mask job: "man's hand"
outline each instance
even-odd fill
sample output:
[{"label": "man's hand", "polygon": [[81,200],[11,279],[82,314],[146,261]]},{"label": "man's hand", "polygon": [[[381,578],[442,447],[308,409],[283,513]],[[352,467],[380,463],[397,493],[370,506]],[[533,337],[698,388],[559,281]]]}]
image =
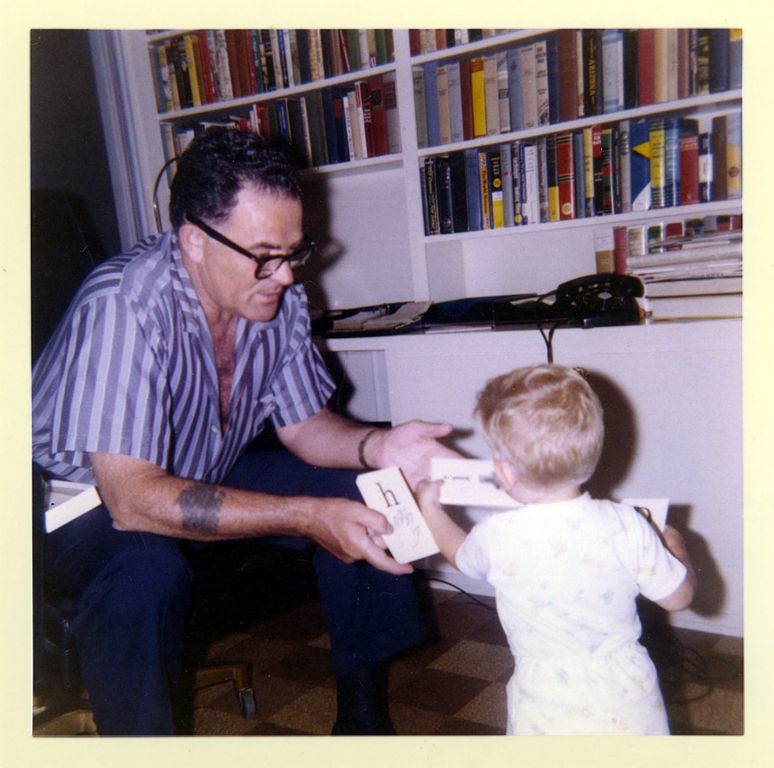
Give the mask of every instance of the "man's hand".
[{"label": "man's hand", "polygon": [[341,498],[329,499],[318,499],[308,535],[320,545],[344,562],[349,563],[364,559],[377,569],[397,575],[405,575],[413,572],[413,567],[409,564],[400,564],[387,554],[382,536],[393,532],[392,526],[384,515],[359,503]]},{"label": "man's hand", "polygon": [[387,430],[375,432],[368,440],[366,446],[366,456],[369,464],[375,467],[399,466],[411,489],[415,489],[420,481],[430,476],[430,463],[432,458],[460,458],[460,454],[442,445],[438,440],[450,434],[453,428],[451,425],[425,422],[421,420],[413,420]]}]

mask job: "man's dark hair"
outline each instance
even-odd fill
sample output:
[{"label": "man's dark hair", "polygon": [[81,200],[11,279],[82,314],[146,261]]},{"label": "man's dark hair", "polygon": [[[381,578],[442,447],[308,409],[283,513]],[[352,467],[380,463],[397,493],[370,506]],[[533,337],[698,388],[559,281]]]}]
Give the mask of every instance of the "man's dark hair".
[{"label": "man's dark hair", "polygon": [[178,159],[176,172],[170,188],[170,219],[175,231],[185,222],[186,214],[191,214],[206,221],[217,222],[226,218],[235,204],[237,194],[245,184],[254,184],[260,189],[297,199],[301,199],[301,189],[297,174],[298,167],[290,153],[278,145],[270,144],[257,134],[231,128],[215,127],[196,137]]}]

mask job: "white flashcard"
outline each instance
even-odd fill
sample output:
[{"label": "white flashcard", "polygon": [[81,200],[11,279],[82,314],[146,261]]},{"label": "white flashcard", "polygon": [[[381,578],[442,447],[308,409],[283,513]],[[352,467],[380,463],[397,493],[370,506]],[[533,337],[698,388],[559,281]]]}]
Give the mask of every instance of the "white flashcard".
[{"label": "white flashcard", "polygon": [[75,482],[56,480],[51,480],[48,484],[48,491],[47,507],[45,511],[45,532],[49,533],[72,521],[81,515],[100,505],[102,501],[97,490],[94,486]]},{"label": "white flashcard", "polygon": [[383,513],[394,529],[393,533],[383,538],[395,560],[400,563],[407,563],[439,553],[439,549],[417,505],[413,495],[399,468],[391,467],[361,474],[356,478],[356,483],[367,507]]},{"label": "white flashcard", "polygon": [[650,514],[650,518],[662,531],[666,523],[669,504],[669,498],[629,498],[622,499],[622,503],[643,509],[647,509]]},{"label": "white flashcard", "polygon": [[493,462],[487,460],[434,458],[431,462],[431,479],[443,481],[440,491],[440,503],[449,505],[506,508],[519,506],[518,502],[499,486],[495,475]]}]

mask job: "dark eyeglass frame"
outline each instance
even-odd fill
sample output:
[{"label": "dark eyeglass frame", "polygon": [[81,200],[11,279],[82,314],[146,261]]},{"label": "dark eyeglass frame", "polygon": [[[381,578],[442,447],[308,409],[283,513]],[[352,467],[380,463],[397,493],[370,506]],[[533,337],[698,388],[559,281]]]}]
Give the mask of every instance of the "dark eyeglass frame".
[{"label": "dark eyeglass frame", "polygon": [[[307,262],[316,249],[316,243],[305,236],[303,243],[292,252],[286,255],[279,254],[263,257],[256,256],[248,250],[233,241],[195,216],[187,214],[186,219],[192,224],[199,228],[213,239],[255,262],[256,266],[255,279],[260,280],[270,277],[287,261],[292,269]],[[277,262],[273,266],[269,267],[273,262]]]}]

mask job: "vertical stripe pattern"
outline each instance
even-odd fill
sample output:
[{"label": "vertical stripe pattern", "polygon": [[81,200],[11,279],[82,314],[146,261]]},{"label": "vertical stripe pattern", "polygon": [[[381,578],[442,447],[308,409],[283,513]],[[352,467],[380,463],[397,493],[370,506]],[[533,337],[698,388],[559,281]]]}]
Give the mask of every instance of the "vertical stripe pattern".
[{"label": "vertical stripe pattern", "polygon": [[289,425],[310,417],[325,405],[335,386],[311,340],[306,296],[301,285],[288,288],[277,316],[266,324],[239,319],[236,342],[236,366],[233,378],[228,429],[222,435],[217,374],[211,338],[206,320],[172,234],[168,233],[143,240],[132,251],[99,265],[84,283],[33,370],[33,459],[56,476],[82,482],[94,482],[87,453],[98,452],[122,454],[150,461],[177,476],[220,483],[249,442],[260,432],[267,417],[277,426]]}]

